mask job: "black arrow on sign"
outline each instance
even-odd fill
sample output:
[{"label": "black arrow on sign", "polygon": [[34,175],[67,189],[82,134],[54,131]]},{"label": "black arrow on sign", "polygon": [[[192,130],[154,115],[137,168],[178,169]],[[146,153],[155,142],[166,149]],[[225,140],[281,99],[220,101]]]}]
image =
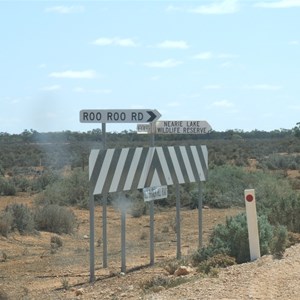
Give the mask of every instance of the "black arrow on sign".
[{"label": "black arrow on sign", "polygon": [[145,122],[152,122],[155,118],[156,120],[157,115],[152,111],[147,111],[147,112],[150,116],[150,118]]}]

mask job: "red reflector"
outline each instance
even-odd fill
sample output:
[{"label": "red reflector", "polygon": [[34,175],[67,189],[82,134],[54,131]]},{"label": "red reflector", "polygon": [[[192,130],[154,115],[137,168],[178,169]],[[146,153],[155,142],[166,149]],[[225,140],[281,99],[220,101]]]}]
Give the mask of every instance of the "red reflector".
[{"label": "red reflector", "polygon": [[248,194],[247,196],[246,194],[246,199],[248,202],[252,202],[254,198],[252,194]]}]

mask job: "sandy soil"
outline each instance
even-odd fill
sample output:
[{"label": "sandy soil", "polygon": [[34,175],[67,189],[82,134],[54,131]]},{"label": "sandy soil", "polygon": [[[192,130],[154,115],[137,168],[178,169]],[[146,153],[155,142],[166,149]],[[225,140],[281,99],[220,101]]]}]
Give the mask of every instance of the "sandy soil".
[{"label": "sandy soil", "polygon": [[[175,275],[169,275],[163,267],[163,263],[176,257],[175,209],[155,213],[155,266],[147,267],[149,263],[149,216],[134,218],[127,214],[126,223],[126,274],[120,274],[121,266],[121,213],[109,206],[107,215],[108,239],[108,268],[102,268],[102,246],[101,242],[102,224],[101,207],[97,207],[95,212],[96,224],[96,248],[95,266],[96,280],[94,284],[89,284],[89,213],[85,210],[74,209],[78,222],[78,227],[76,233],[72,235],[62,235],[63,246],[55,251],[51,250],[50,239],[54,234],[43,232],[28,236],[22,236],[17,233],[10,234],[8,238],[0,237],[0,252],[4,252],[7,257],[2,262],[0,257],[0,296],[6,294],[9,299],[300,299],[300,245],[288,249],[283,259],[275,260],[270,256],[263,257],[255,262],[246,264],[229,267],[220,271],[216,278],[205,277],[194,271],[187,276],[187,282],[176,287],[167,289],[160,287],[153,291],[143,289],[146,282],[157,276],[163,276],[170,278]],[[181,248],[183,257],[194,252],[197,248],[198,243],[197,210],[181,210]],[[218,223],[224,222],[227,216],[235,215],[244,210],[240,209],[203,209],[203,241],[207,243],[209,235],[213,227]],[[32,204],[32,197],[25,195],[14,197],[0,197],[0,211],[8,204],[14,202]]]}]

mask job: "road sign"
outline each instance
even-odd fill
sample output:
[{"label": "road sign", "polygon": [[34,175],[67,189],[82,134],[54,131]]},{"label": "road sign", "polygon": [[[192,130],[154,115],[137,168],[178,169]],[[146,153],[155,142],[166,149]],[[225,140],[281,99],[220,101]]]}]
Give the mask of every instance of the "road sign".
[{"label": "road sign", "polygon": [[210,125],[209,125],[207,121],[160,121],[156,122],[156,133],[159,134],[205,134],[209,133],[212,129]]},{"label": "road sign", "polygon": [[[155,122],[155,133],[158,134],[206,134],[212,131],[212,129],[210,125],[209,125],[207,121],[159,121]],[[137,133],[142,134],[146,134],[151,133],[151,128],[150,124],[144,124],[140,125],[137,125]]]},{"label": "road sign", "polygon": [[167,186],[157,186],[159,187],[154,187],[144,188],[143,191],[144,197],[144,201],[149,201],[156,200],[160,199],[167,198],[168,194],[168,191]]},{"label": "road sign", "polygon": [[116,110],[101,110],[88,109],[80,111],[80,122],[83,123],[138,123],[153,122],[158,120],[162,116],[157,110],[146,109],[128,110],[130,109]]},{"label": "road sign", "polygon": [[91,184],[91,189],[94,195],[98,195],[102,194],[154,187],[168,185],[205,181],[208,174],[208,154],[207,147],[203,145],[193,146],[188,146],[141,147],[135,148],[110,149],[104,150],[92,149],[89,158],[89,177]]},{"label": "road sign", "polygon": [[140,134],[147,134],[151,133],[151,125],[149,124],[138,124],[137,127],[137,133]]}]

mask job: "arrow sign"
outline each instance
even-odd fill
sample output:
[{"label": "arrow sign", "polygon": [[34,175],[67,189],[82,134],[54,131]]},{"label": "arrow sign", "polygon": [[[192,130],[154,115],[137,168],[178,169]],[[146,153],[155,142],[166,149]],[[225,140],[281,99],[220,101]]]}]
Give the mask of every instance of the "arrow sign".
[{"label": "arrow sign", "polygon": [[157,120],[161,117],[161,114],[156,110],[149,109],[145,109],[141,110],[142,109],[132,110],[127,109],[121,110],[99,110],[87,109],[80,111],[80,122],[83,123],[142,123],[153,122]]}]

